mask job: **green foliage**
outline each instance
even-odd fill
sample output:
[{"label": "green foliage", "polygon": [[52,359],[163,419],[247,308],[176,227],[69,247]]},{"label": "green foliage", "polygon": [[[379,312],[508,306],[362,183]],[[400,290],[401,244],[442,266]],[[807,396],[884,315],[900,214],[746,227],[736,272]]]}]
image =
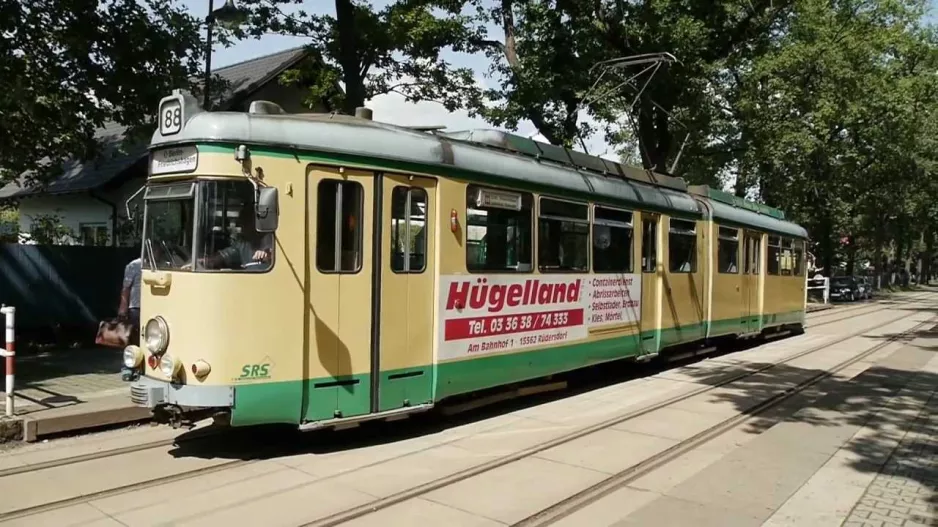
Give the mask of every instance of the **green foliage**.
[{"label": "green foliage", "polygon": [[134,137],[153,117],[157,101],[172,89],[185,86],[189,76],[197,71],[203,48],[198,31],[199,21],[187,15],[175,0],[33,0],[0,3],[0,76],[0,156],[0,185],[26,172],[34,181],[41,182],[60,173],[62,165],[70,159],[89,159],[99,151],[94,131],[109,120],[130,127]]},{"label": "green foliage", "polygon": [[71,228],[64,224],[63,218],[57,214],[39,214],[30,217],[31,222],[30,229],[30,239],[40,245],[52,245],[67,244],[76,239],[77,237],[75,233]]},{"label": "green foliage", "polygon": [[0,208],[0,243],[17,243],[19,235],[19,215],[17,210],[8,208]]},{"label": "green foliage", "polygon": [[[936,173],[938,90],[935,29],[923,26],[924,0],[723,0],[654,0],[646,2],[537,0],[475,0],[479,20],[502,29],[498,41],[483,39],[482,44],[493,63],[490,73],[498,84],[470,109],[496,125],[510,127],[529,119],[550,142],[572,147],[593,130],[579,119],[583,110],[596,119],[623,159],[659,170],[669,170],[687,138],[676,173],[691,182],[718,186],[735,179],[733,191],[783,209],[809,229],[824,268],[870,260],[879,269],[922,253],[930,260],[936,240],[933,226],[938,219],[938,177]],[[641,66],[599,78],[594,64],[620,57],[669,52],[680,61],[658,71],[637,100],[644,78],[623,85]]]},{"label": "green foliage", "polygon": [[[335,0],[335,15],[318,15],[300,11],[294,15],[285,15],[280,6],[303,3],[298,0],[242,0],[238,5],[249,12],[247,25],[232,32],[231,38],[245,38],[271,32],[311,37],[312,49],[321,60],[320,64],[309,64],[283,76],[283,82],[311,88],[310,102],[325,99],[348,114],[376,95],[398,92],[409,101],[428,100],[438,101],[451,111],[468,103],[477,93],[471,69],[454,67],[441,57],[441,50],[469,51],[477,37],[470,19],[461,13],[465,0],[396,0],[380,10],[360,0]],[[335,89],[339,80],[344,84],[344,95]]]}]

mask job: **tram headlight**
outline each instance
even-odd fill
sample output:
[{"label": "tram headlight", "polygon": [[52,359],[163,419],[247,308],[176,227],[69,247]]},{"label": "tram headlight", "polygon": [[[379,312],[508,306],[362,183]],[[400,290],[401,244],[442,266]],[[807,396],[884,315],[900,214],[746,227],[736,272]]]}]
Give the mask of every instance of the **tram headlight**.
[{"label": "tram headlight", "polygon": [[181,367],[181,363],[174,357],[166,353],[160,360],[160,370],[163,374],[165,376],[169,378],[174,378]]},{"label": "tram headlight", "polygon": [[139,347],[131,345],[126,347],[123,353],[123,362],[125,367],[133,369],[138,368],[141,366],[144,360],[144,355]]},{"label": "tram headlight", "polygon": [[169,332],[167,323],[162,317],[158,316],[149,320],[145,327],[145,339],[147,348],[151,353],[158,354],[165,352],[167,348],[169,339]]}]

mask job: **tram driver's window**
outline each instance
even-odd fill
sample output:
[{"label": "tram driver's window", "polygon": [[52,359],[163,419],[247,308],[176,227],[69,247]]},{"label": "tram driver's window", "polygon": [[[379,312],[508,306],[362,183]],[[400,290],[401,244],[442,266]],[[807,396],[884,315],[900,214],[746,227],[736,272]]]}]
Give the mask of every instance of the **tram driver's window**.
[{"label": "tram driver's window", "polygon": [[422,273],[426,267],[427,239],[427,195],[425,189],[397,186],[392,191],[391,244],[391,268],[394,272],[407,273]]},{"label": "tram driver's window", "polygon": [[326,179],[320,182],[318,188],[318,209],[316,250],[317,268],[323,272],[357,273],[362,267],[363,188],[356,182],[352,182]]},{"label": "tram driver's window", "polygon": [[530,194],[472,186],[467,187],[466,231],[466,265],[470,272],[498,271],[509,272],[530,272],[532,268],[532,208],[533,198]]},{"label": "tram driver's window", "polygon": [[694,221],[681,220],[671,218],[668,236],[669,252],[669,269],[671,273],[696,273],[697,255],[697,248],[696,225]]}]

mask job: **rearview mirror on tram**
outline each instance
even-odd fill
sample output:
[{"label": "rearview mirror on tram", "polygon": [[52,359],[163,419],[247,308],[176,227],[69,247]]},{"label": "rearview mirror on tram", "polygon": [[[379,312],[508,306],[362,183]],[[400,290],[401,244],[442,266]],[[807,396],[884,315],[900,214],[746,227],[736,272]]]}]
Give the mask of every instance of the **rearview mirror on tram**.
[{"label": "rearview mirror on tram", "polygon": [[257,199],[255,223],[255,227],[258,232],[273,232],[277,230],[279,221],[279,202],[278,189],[274,187],[259,187],[257,194]]}]

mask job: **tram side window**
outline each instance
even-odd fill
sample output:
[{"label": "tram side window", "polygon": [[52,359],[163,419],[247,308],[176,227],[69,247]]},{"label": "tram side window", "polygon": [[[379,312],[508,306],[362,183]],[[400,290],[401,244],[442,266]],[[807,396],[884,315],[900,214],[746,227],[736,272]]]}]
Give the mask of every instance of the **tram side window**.
[{"label": "tram side window", "polygon": [[532,257],[532,209],[533,199],[531,194],[520,193],[469,186],[467,190],[466,237],[466,259],[467,269],[472,272],[499,271],[530,272],[533,266]]},{"label": "tram side window", "polygon": [[692,221],[681,220],[671,218],[668,238],[669,248],[669,268],[671,273],[691,273],[696,272],[696,266],[697,262],[696,255],[697,242],[696,233],[696,223]]},{"label": "tram side window", "polygon": [[317,250],[317,267],[321,272],[357,273],[361,268],[362,260],[363,189],[359,183],[327,179],[319,182],[318,193]]},{"label": "tram side window", "polygon": [[587,205],[546,198],[541,198],[540,203],[538,230],[538,269],[543,272],[589,272],[589,218]]},{"label": "tram side window", "polygon": [[777,236],[768,236],[767,267],[767,275],[780,275],[781,238]]},{"label": "tram side window", "polygon": [[633,231],[633,216],[632,212],[596,206],[594,210],[593,233],[593,271],[599,273],[630,273],[632,269]]},{"label": "tram side window", "polygon": [[729,274],[739,274],[739,230],[725,227],[719,227],[718,248],[718,269],[720,273]]},{"label": "tram side window", "polygon": [[422,273],[426,267],[427,237],[426,227],[427,201],[427,195],[425,190],[420,188],[410,188],[403,186],[396,186],[392,192],[391,247],[391,268],[393,272],[412,273]]},{"label": "tram side window", "polygon": [[793,240],[789,238],[781,238],[781,247],[779,259],[780,274],[783,276],[793,276],[794,266]]},{"label": "tram side window", "polygon": [[794,242],[794,276],[804,276],[805,271],[804,258],[804,242],[800,240]]}]

